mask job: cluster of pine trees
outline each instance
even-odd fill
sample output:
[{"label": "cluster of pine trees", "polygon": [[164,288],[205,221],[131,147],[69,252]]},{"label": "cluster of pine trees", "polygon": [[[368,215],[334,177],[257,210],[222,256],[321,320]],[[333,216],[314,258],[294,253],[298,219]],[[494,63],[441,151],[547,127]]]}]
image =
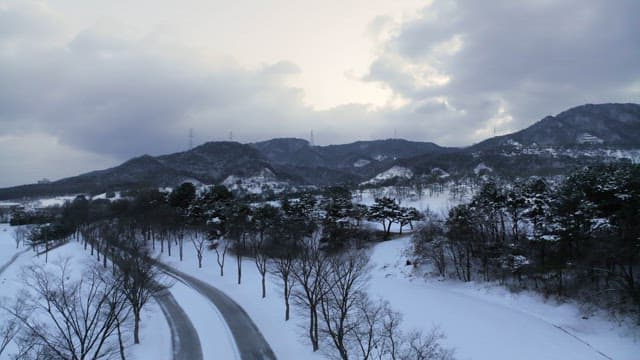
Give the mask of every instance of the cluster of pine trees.
[{"label": "cluster of pine trees", "polygon": [[492,182],[485,184],[469,203],[453,207],[444,219],[431,215],[413,238],[414,251],[418,258],[432,262],[440,276],[451,275],[465,281],[480,280],[506,283],[523,288],[533,288],[550,295],[573,297],[613,309],[640,312],[640,202],[640,166],[628,164],[609,164],[578,170],[556,184],[537,177],[505,184]]}]

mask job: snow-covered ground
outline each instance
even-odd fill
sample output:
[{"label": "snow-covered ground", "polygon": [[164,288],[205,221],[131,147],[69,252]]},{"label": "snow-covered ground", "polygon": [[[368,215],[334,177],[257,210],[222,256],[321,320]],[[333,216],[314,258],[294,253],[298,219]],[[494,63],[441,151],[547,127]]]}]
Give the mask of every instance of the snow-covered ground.
[{"label": "snow-covered ground", "polygon": [[584,320],[577,305],[569,303],[561,304],[546,302],[539,295],[528,293],[512,294],[501,287],[474,283],[462,283],[454,281],[440,281],[436,278],[416,276],[413,267],[406,265],[405,250],[409,244],[409,236],[401,239],[382,243],[376,246],[372,254],[372,262],[375,269],[372,273],[370,292],[388,300],[393,308],[403,313],[406,328],[428,329],[433,326],[439,327],[447,337],[444,344],[455,348],[459,359],[552,359],[565,360],[610,359],[629,360],[638,359],[640,354],[640,334],[628,328],[609,321],[599,315]]},{"label": "snow-covered ground", "polygon": [[386,197],[394,198],[401,206],[408,207],[413,207],[422,212],[429,210],[441,215],[446,215],[449,209],[466,201],[469,201],[472,195],[470,191],[458,195],[453,193],[450,188],[445,188],[441,191],[431,191],[426,189],[419,195],[415,190],[402,187],[381,187],[383,188],[369,189],[355,192],[353,199],[354,202],[369,206],[375,203],[375,198]]},{"label": "snow-covered ground", "polygon": [[[558,304],[531,293],[512,294],[500,286],[481,283],[464,283],[421,276],[412,266],[407,266],[404,252],[409,244],[409,236],[400,239],[381,243],[373,247],[370,293],[389,301],[393,309],[403,313],[405,329],[417,328],[426,331],[437,325],[446,335],[444,345],[455,348],[458,359],[613,359],[628,360],[637,359],[640,352],[640,336],[637,330],[614,323],[599,315],[584,319],[577,305],[570,303]],[[260,298],[260,276],[251,258],[243,260],[242,284],[236,284],[236,258],[228,255],[225,266],[225,276],[220,278],[214,252],[206,251],[202,269],[198,269],[194,248],[185,242],[183,262],[179,261],[176,248],[172,257],[162,254],[163,261],[203,280],[225,292],[245,309],[261,331],[279,359],[323,359],[322,353],[313,353],[305,337],[303,315],[293,311],[290,322],[284,322],[284,306],[280,289],[275,278],[268,277],[267,298]],[[177,281],[170,290],[192,321],[199,334],[205,359],[237,359],[235,344],[227,327],[217,310],[201,294]],[[140,345],[129,346],[129,359],[171,359],[171,346],[170,333],[162,312],[155,302],[151,302],[144,311],[141,331],[142,341]],[[1,297],[10,297],[21,288],[20,273],[21,267],[36,262],[44,262],[44,257],[35,258],[32,252],[25,252],[0,277]],[[93,261],[79,244],[73,242],[50,252],[49,262],[66,257],[74,258],[74,267],[79,268],[84,263]],[[0,223],[0,267],[16,253],[11,227]]]},{"label": "snow-covered ground", "polygon": [[[640,352],[640,339],[630,330],[598,316],[583,319],[577,305],[548,302],[534,294],[512,294],[500,287],[474,283],[468,284],[415,276],[412,266],[405,266],[406,259],[403,253],[409,242],[409,237],[377,244],[372,251],[371,294],[388,300],[393,308],[403,314],[406,330],[415,328],[427,331],[437,325],[446,335],[445,345],[455,348],[459,359],[489,359],[493,360],[532,359],[613,359],[628,360],[637,359]],[[185,243],[184,260],[180,263],[176,251],[172,257],[162,256],[163,261],[224,291],[243,307],[259,328],[279,359],[323,359],[322,353],[313,353],[305,337],[304,317],[294,311],[289,322],[284,322],[284,307],[280,288],[274,278],[268,277],[267,298],[260,298],[260,276],[251,258],[243,260],[241,285],[236,284],[236,264],[234,256],[227,256],[224,277],[220,277],[214,252],[206,252],[202,269],[198,269],[195,252],[190,244]],[[209,334],[200,332],[201,338],[212,338]]]},{"label": "snow-covered ground", "polygon": [[5,223],[0,223],[0,268],[15,255],[15,254],[22,249],[16,249],[14,238],[14,228]]},{"label": "snow-covered ground", "polygon": [[[216,261],[215,252],[211,251],[204,252],[203,266],[200,270],[197,265],[196,253],[192,245],[185,242],[184,247],[184,260],[179,262],[177,248],[170,258],[165,252],[160,259],[164,262],[186,273],[194,276],[218,288],[243,307],[259,329],[271,347],[278,359],[324,359],[320,354],[313,353],[309,344],[305,342],[304,318],[300,316],[292,309],[292,319],[288,322],[284,322],[284,305],[280,289],[275,279],[269,276],[267,286],[267,298],[261,298],[260,276],[252,259],[245,259],[242,264],[242,284],[237,284],[236,272],[237,264],[234,256],[227,254],[225,265],[225,275],[221,278]],[[218,339],[224,336],[219,333],[207,331],[202,332],[198,329],[202,343],[207,339]],[[221,326],[217,324],[210,324],[216,321],[223,322],[221,318],[208,316],[210,326]],[[186,311],[188,306],[181,303]],[[215,357],[213,358],[227,359],[227,357]],[[192,318],[196,327],[196,321]]]},{"label": "snow-covered ground", "polygon": [[[131,340],[127,349],[127,358],[134,360],[171,360],[171,341],[169,328],[161,310],[155,301],[151,300],[143,309],[141,325],[141,341],[140,345],[133,345]],[[26,266],[44,263],[45,259],[43,255],[37,257],[33,252],[29,250],[18,257],[0,276],[0,298],[7,299],[13,298],[24,285],[21,279],[22,269]],[[50,251],[48,261],[51,265],[68,258],[72,269],[77,274],[81,274],[84,268],[95,261],[90,256],[88,251],[84,251],[80,243],[72,242]],[[0,224],[0,268],[18,252],[25,248],[16,249],[12,234],[12,228],[7,224]],[[11,344],[0,357],[0,360],[10,359],[10,354],[15,352],[15,345]],[[0,321],[3,321],[4,314],[0,314]]]},{"label": "snow-covered ground", "polygon": [[227,326],[217,308],[195,290],[176,280],[173,284],[170,290],[176,300],[184,310],[190,319],[199,335],[203,355],[203,359],[240,359],[236,347],[235,342]]},{"label": "snow-covered ground", "polygon": [[414,176],[413,172],[409,169],[404,167],[398,166],[393,166],[387,170],[380,173],[371,179],[362,183],[362,185],[376,184],[396,178],[400,178],[409,179]]}]

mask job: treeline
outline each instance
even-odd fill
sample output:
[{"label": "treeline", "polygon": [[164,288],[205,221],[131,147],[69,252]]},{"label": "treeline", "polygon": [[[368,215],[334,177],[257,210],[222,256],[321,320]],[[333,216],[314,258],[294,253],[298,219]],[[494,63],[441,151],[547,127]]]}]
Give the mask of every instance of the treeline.
[{"label": "treeline", "polygon": [[[451,359],[453,353],[438,343],[443,335],[435,330],[425,333],[419,331],[407,332],[400,329],[401,316],[382,301],[370,298],[366,291],[369,268],[368,243],[387,238],[391,235],[393,224],[400,231],[412,227],[422,216],[416,209],[400,206],[393,198],[379,198],[370,206],[353,203],[350,190],[334,187],[317,194],[307,193],[290,194],[275,202],[250,203],[249,199],[236,197],[222,185],[199,189],[189,183],[185,183],[169,192],[152,189],[130,193],[129,197],[116,200],[90,200],[81,196],[55,210],[37,226],[32,226],[25,239],[35,248],[51,249],[58,241],[77,239],[105,270],[109,268],[116,274],[147,269],[152,262],[149,254],[155,251],[183,259],[183,246],[192,246],[200,267],[206,250],[214,251],[220,276],[224,276],[226,255],[231,254],[236,257],[235,275],[239,285],[243,278],[243,259],[248,258],[253,261],[261,277],[261,297],[267,297],[266,276],[271,273],[281,284],[285,322],[289,320],[294,310],[307,321],[306,333],[313,350],[320,350],[340,359]],[[134,338],[138,342],[139,312],[142,305],[130,307],[134,325]],[[364,221],[380,223],[381,230],[372,230]],[[145,289],[154,282],[147,281]]]},{"label": "treeline", "polygon": [[609,164],[578,170],[556,185],[539,178],[505,184],[486,183],[469,203],[453,207],[444,219],[432,214],[413,238],[414,252],[418,259],[431,261],[441,276],[452,276],[464,281],[478,280],[497,281],[521,288],[532,288],[549,295],[575,298],[612,309],[640,314],[640,218],[640,166],[627,164]]}]

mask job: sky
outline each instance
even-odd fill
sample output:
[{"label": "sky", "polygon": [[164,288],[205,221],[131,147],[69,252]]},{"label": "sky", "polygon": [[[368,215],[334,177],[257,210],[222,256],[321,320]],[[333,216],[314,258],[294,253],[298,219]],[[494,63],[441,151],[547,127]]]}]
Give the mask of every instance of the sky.
[{"label": "sky", "polygon": [[56,179],[116,165],[132,157],[144,154],[159,155],[188,149],[190,128],[194,144],[227,139],[248,143],[278,137],[308,138],[313,129],[316,145],[395,137],[450,146],[467,146],[491,136],[521,129],[540,119],[585,103],[640,102],[640,0],[485,0],[248,0],[228,1],[206,0],[0,0],[0,187],[31,183],[43,178]]}]

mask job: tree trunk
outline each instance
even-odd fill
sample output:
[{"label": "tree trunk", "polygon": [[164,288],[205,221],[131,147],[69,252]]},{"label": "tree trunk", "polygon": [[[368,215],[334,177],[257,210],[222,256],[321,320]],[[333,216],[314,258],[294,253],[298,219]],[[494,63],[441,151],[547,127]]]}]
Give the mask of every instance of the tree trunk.
[{"label": "tree trunk", "polygon": [[285,311],[285,321],[288,321],[290,317],[290,311],[289,296],[288,281],[285,280],[284,285],[284,291]]},{"label": "tree trunk", "polygon": [[121,324],[119,319],[118,318],[116,319],[117,323],[117,331],[119,347],[120,356],[121,360],[126,360],[125,353],[124,349],[125,350],[122,338],[121,328]]},{"label": "tree trunk", "polygon": [[238,255],[236,256],[237,262],[237,283],[240,284],[241,284],[241,277],[242,273],[241,268],[241,264],[242,256]]},{"label": "tree trunk", "polygon": [[314,352],[318,350],[319,348],[317,334],[317,314],[314,308],[312,306],[310,309],[310,318],[309,333],[310,339],[312,343],[312,347]]},{"label": "tree trunk", "polygon": [[261,276],[262,276],[261,280],[262,290],[262,298],[265,298],[266,296],[266,292],[265,275],[267,273],[262,273]]},{"label": "tree trunk", "polygon": [[139,338],[139,329],[140,317],[139,310],[134,310],[134,342],[135,344],[139,344],[140,343]]}]

